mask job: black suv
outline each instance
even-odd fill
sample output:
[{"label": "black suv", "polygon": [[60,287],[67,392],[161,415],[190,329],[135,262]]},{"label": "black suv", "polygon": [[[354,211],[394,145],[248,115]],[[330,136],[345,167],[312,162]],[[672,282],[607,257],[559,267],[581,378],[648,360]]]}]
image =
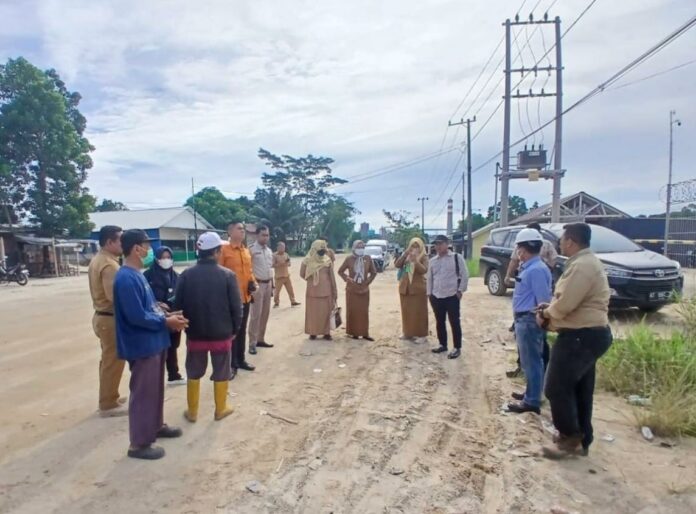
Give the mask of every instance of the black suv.
[{"label": "black suv", "polygon": [[[593,225],[591,248],[604,265],[612,295],[610,304],[612,308],[637,307],[646,312],[653,312],[674,301],[674,293],[682,293],[684,278],[678,263],[654,252],[644,249],[627,238],[605,227]],[[516,236],[524,226],[512,226],[493,230],[481,251],[480,269],[490,293],[499,296],[506,295],[507,289],[504,279],[511,257]],[[561,236],[563,232],[563,224],[542,224],[542,236],[558,249]],[[562,273],[566,259],[559,255],[553,274],[555,282]]]}]

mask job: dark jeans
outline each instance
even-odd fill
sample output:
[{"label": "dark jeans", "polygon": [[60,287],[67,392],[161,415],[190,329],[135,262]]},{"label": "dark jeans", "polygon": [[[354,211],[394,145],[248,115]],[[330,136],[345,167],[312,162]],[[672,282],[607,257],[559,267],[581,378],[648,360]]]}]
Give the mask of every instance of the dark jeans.
[{"label": "dark jeans", "polygon": [[571,437],[583,436],[583,448],[588,448],[593,441],[592,414],[595,379],[595,366],[597,361],[608,349],[612,342],[612,334],[609,327],[599,327],[574,330],[560,331],[552,352],[546,378],[545,393],[550,402],[553,422],[560,434]]},{"label": "dark jeans", "polygon": [[167,352],[166,365],[167,373],[169,381],[181,379],[182,378],[180,374],[178,360],[178,350],[181,340],[181,332],[170,332],[170,346]]},{"label": "dark jeans", "polygon": [[235,338],[232,343],[231,354],[231,368],[238,368],[241,364],[245,362],[246,342],[247,327],[250,313],[250,303],[243,303],[243,315],[242,322],[239,329],[235,335]]},{"label": "dark jeans", "polygon": [[460,319],[460,299],[456,296],[444,298],[437,298],[431,295],[430,301],[436,320],[436,328],[439,344],[444,347],[447,347],[447,337],[446,320],[448,317],[453,336],[454,348],[460,349],[462,345],[462,333]]}]

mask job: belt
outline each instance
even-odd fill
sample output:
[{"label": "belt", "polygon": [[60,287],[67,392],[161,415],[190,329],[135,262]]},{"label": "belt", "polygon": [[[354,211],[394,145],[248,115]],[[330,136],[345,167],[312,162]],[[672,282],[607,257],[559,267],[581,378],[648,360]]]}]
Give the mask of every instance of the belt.
[{"label": "belt", "polygon": [[536,316],[536,313],[533,311],[522,311],[524,312],[520,312],[514,313],[514,318],[518,318],[530,315],[532,315]]},{"label": "belt", "polygon": [[258,280],[257,278],[257,282],[262,283],[268,283],[272,282],[273,279],[263,280]]},{"label": "belt", "polygon": [[114,314],[110,312],[100,311],[95,311],[95,314],[99,316],[106,316],[113,317],[114,315]]}]

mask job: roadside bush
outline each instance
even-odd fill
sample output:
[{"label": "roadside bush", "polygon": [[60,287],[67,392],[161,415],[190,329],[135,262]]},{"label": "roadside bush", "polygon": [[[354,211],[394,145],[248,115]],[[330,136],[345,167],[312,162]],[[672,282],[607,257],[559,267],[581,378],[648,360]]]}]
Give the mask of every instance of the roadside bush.
[{"label": "roadside bush", "polygon": [[604,388],[622,395],[639,395],[650,399],[650,406],[636,410],[636,419],[639,424],[648,426],[658,435],[689,435],[696,436],[696,340],[685,333],[675,332],[668,338],[661,338],[654,334],[645,324],[641,323],[627,334],[625,338],[615,340],[611,348],[598,364],[599,369],[598,382]]},{"label": "roadside bush", "polygon": [[685,333],[689,338],[696,338],[696,296],[689,299],[681,298],[677,305],[676,309],[683,321]]},{"label": "roadside bush", "polygon": [[469,277],[478,277],[480,272],[479,265],[479,261],[477,260],[467,260],[466,263],[469,275]]}]

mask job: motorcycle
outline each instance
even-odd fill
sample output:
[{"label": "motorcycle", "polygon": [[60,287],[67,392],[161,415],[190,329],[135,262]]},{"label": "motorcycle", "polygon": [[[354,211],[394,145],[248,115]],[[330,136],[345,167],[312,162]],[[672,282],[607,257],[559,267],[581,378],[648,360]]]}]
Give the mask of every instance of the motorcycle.
[{"label": "motorcycle", "polygon": [[8,269],[6,269],[4,265],[0,263],[0,283],[7,282],[7,283],[14,282],[24,287],[28,282],[28,278],[29,272],[23,264],[18,264]]}]

